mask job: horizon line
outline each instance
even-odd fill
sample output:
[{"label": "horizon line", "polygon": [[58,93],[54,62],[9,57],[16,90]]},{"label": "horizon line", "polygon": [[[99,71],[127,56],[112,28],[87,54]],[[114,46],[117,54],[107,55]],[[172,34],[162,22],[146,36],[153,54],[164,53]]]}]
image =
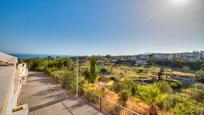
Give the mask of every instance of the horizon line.
[{"label": "horizon line", "polygon": [[8,52],[0,51],[8,54],[17,54],[20,55],[18,54],[23,55],[46,55],[50,56],[48,55],[53,56],[104,56],[109,55],[114,56],[118,56],[133,55],[143,55],[147,54],[145,55],[150,54],[158,54],[156,53],[165,54],[173,54],[182,53],[186,53],[199,52],[204,51],[204,50],[195,50],[197,51],[193,50],[192,51],[188,51],[174,52],[145,52],[141,53],[129,54],[107,54],[109,53],[105,54],[93,54],[81,55],[77,54],[79,55],[75,54],[76,55],[65,54],[54,54],[50,53],[52,54],[40,53],[18,53]]}]

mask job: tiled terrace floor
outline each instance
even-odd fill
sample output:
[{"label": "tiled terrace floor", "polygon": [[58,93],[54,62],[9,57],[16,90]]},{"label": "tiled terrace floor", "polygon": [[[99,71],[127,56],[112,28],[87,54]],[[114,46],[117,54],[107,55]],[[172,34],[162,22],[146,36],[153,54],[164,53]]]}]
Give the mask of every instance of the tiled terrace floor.
[{"label": "tiled terrace floor", "polygon": [[19,104],[28,104],[29,108],[29,115],[104,115],[86,102],[79,98],[74,96],[73,94],[66,90],[62,89],[61,89],[60,85],[53,83],[50,77],[42,73],[38,72],[30,72],[27,81],[27,85],[23,86],[19,99]]}]

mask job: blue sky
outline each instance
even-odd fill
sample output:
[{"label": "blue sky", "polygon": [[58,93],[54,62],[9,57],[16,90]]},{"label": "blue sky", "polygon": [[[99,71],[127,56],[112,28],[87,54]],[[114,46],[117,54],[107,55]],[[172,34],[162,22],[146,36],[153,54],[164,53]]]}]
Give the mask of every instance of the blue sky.
[{"label": "blue sky", "polygon": [[204,50],[204,0],[185,0],[188,2],[182,2],[182,0],[156,0],[0,0],[0,51],[14,53],[46,54],[88,55],[99,54],[110,54],[114,55],[131,54],[135,54],[147,52],[179,52],[199,50]]}]

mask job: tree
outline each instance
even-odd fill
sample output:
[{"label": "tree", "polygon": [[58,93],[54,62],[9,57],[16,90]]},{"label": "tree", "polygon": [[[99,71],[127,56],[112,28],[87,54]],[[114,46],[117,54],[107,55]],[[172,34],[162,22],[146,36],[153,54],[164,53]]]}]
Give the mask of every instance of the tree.
[{"label": "tree", "polygon": [[90,69],[88,70],[87,68],[83,73],[83,75],[85,76],[85,80],[86,79],[91,83],[95,83],[97,80],[98,79],[96,67],[96,58],[92,57],[90,61]]},{"label": "tree", "polygon": [[115,81],[112,86],[113,91],[117,93],[118,93],[124,89],[124,87],[123,83],[119,81]]},{"label": "tree", "polygon": [[162,80],[162,77],[161,77],[164,73],[164,68],[160,68],[160,71],[158,73],[158,80]]},{"label": "tree", "polygon": [[92,56],[90,63],[91,64],[90,71],[90,79],[91,83],[93,83],[97,80],[97,76],[96,63],[96,59],[93,57]]},{"label": "tree", "polygon": [[159,89],[153,85],[149,85],[147,86],[143,85],[139,85],[138,88],[138,97],[142,100],[144,101],[150,105],[149,112],[150,115],[157,115],[157,105],[158,105],[164,101],[164,100],[167,96],[167,94],[161,94]]},{"label": "tree", "polygon": [[31,70],[36,70],[37,68],[37,66],[38,68],[40,64],[38,60],[34,60],[31,65]]},{"label": "tree", "polygon": [[128,91],[124,90],[120,92],[119,95],[119,99],[118,100],[121,105],[125,107],[129,97]]},{"label": "tree", "polygon": [[133,86],[131,89],[131,94],[132,96],[136,95],[136,88]]}]

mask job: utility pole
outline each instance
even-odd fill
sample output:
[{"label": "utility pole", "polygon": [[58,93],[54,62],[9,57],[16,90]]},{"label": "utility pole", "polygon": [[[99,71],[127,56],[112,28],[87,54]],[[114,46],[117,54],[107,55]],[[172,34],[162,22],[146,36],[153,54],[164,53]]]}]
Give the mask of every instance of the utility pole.
[{"label": "utility pole", "polygon": [[77,63],[76,78],[76,96],[78,96],[78,87],[79,75],[79,71],[78,73],[79,69],[79,66],[78,68],[79,64],[78,60],[78,56],[77,54],[77,61],[76,59]]}]

